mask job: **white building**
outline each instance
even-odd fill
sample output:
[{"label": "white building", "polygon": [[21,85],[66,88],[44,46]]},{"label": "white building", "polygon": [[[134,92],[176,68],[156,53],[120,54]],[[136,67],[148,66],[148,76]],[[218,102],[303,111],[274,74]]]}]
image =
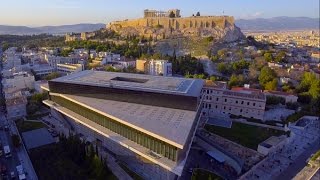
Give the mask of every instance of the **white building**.
[{"label": "white building", "polygon": [[167,60],[155,60],[151,59],[153,60],[136,60],[136,69],[139,71],[145,72],[146,74],[153,75],[168,76],[172,76],[172,63],[168,63],[170,62]]},{"label": "white building", "polygon": [[281,97],[285,99],[285,103],[296,103],[298,98],[296,95],[284,92],[278,91],[269,91],[265,90],[264,93],[267,96],[272,96]]},{"label": "white building", "polygon": [[287,143],[287,139],[286,135],[282,135],[278,137],[274,136],[272,136],[258,145],[257,151],[262,154],[265,155],[267,155],[271,153],[275,152],[279,149],[283,148]]},{"label": "white building", "polygon": [[260,90],[245,88],[234,88],[231,90],[226,89],[226,83],[222,82],[215,82],[213,83],[207,83],[204,87],[202,91],[203,103],[203,110],[205,110],[206,115],[210,117],[214,117],[218,114],[223,114],[240,116],[250,118],[260,119],[262,120],[264,116],[266,102],[266,98],[264,94]]},{"label": "white building", "polygon": [[35,80],[34,76],[26,72],[21,72],[17,73],[15,73],[12,75],[14,76],[8,77],[2,80],[2,82],[4,89],[8,88],[12,88],[16,90],[28,89],[32,89],[34,88],[34,84]]},{"label": "white building", "polygon": [[32,69],[34,72],[36,76],[41,76],[39,77],[45,76],[55,71],[56,70],[52,67],[48,65],[34,65],[32,68]]},{"label": "white building", "polygon": [[84,68],[83,64],[57,64],[57,71],[61,73],[65,73],[68,74],[76,72],[79,72],[84,70]]}]

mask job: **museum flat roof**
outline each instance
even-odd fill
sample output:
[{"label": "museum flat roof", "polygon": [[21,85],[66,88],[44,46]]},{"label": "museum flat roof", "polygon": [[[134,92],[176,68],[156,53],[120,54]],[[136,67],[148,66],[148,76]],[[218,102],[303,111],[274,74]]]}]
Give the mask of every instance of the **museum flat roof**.
[{"label": "museum flat roof", "polygon": [[[60,94],[60,96],[86,107],[115,120],[121,123],[131,127],[170,144],[182,149],[187,141],[190,132],[193,124],[195,123],[196,113],[195,111],[191,111],[161,107],[131,103],[100,99],[71,95]],[[54,93],[50,93],[53,95],[58,95]]]},{"label": "museum flat roof", "polygon": [[199,97],[202,88],[204,84],[204,81],[199,79],[191,79],[175,77],[171,77],[155,76],[139,74],[100,71],[86,70],[52,80],[54,82],[62,82],[74,84],[79,84],[95,86],[106,87],[111,87],[123,89],[135,90],[149,92],[154,92],[168,94],[175,94],[188,96]]}]

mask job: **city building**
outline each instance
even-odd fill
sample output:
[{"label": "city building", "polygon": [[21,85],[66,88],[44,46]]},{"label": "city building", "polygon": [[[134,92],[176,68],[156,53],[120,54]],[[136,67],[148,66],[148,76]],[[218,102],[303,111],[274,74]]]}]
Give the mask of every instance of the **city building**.
[{"label": "city building", "polygon": [[122,59],[116,62],[120,67],[121,69],[125,68],[129,68],[130,67],[135,68],[136,66],[136,60],[134,59],[122,58]]},{"label": "city building", "polygon": [[282,135],[277,137],[276,136],[272,136],[258,145],[258,147],[257,151],[262,154],[265,155],[267,155],[271,153],[275,152],[280,149],[284,147],[287,143],[287,139],[286,135]]},{"label": "city building", "polygon": [[16,96],[9,99],[6,99],[5,104],[6,104],[7,118],[10,119],[17,119],[23,117],[27,115],[26,107],[27,103],[27,100],[25,96],[19,95],[20,96]]},{"label": "city building", "polygon": [[226,87],[226,83],[222,82],[213,82],[209,81],[204,87],[202,91],[203,105],[203,110],[206,114],[206,116],[213,117],[220,113],[224,114],[233,115],[249,118],[261,119],[262,120],[264,116],[266,102],[266,98],[264,94],[259,90],[247,88],[234,88],[229,91]]},{"label": "city building", "polygon": [[84,68],[83,64],[57,64],[57,71],[64,74],[68,74],[77,72],[85,70],[84,69]]},{"label": "city building", "polygon": [[312,61],[316,62],[320,62],[320,52],[313,52],[312,51],[311,56]]},{"label": "city building", "polygon": [[285,99],[285,103],[296,103],[298,98],[296,95],[284,92],[278,91],[271,91],[265,90],[264,93],[266,96],[272,96],[281,97]]},{"label": "city building", "polygon": [[171,77],[152,76],[148,75],[110,72],[86,70],[52,80],[48,82],[48,87],[43,87],[44,90],[49,90],[49,99],[43,102],[50,107],[53,115],[68,121],[77,133],[81,134],[91,141],[116,154],[118,159],[125,162],[128,167],[140,175],[145,179],[175,179],[182,174],[195,132],[201,114],[200,97],[204,81],[199,79],[191,79]]},{"label": "city building", "polygon": [[30,89],[34,89],[34,84],[35,80],[34,76],[26,72],[20,72],[18,73],[14,73],[12,76],[4,78],[2,81],[3,87],[4,89],[11,88],[15,90]]},{"label": "city building", "polygon": [[145,73],[150,75],[165,76],[172,76],[172,63],[168,63],[170,62],[167,60],[155,60],[151,59],[153,60],[137,60],[136,63],[136,68],[138,71],[145,72]]},{"label": "city building", "polygon": [[35,65],[31,67],[31,68],[36,76],[37,76],[41,77],[46,76],[53,72],[55,72],[55,71],[54,67],[49,66],[51,65],[45,64],[40,64],[42,65],[38,64],[40,65]]}]

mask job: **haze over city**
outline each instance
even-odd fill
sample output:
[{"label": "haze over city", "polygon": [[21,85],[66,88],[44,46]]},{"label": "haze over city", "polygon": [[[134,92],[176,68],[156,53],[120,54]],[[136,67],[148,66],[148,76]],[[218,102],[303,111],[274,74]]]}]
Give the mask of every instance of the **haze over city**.
[{"label": "haze over city", "polygon": [[270,0],[266,1],[246,0],[237,1],[233,0],[222,1],[220,0],[199,0],[195,1],[187,0],[177,0],[173,1],[169,0],[156,1],[144,0],[135,1],[131,0],[93,0],[89,1],[83,0],[52,0],[48,1],[38,0],[2,0],[0,8],[0,25],[16,25],[33,26],[56,25],[84,23],[106,23],[115,20],[127,19],[140,17],[143,9],[156,9],[163,10],[175,8],[183,9],[182,16],[190,16],[198,11],[205,15],[229,15],[233,16],[237,19],[267,18],[279,16],[300,17],[318,17],[319,13],[319,0],[310,0],[306,1],[300,0]]}]

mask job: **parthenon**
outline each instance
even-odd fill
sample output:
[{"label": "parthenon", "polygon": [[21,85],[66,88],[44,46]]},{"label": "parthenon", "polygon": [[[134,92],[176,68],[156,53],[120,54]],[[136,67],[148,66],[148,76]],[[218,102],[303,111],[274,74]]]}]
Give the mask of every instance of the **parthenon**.
[{"label": "parthenon", "polygon": [[148,9],[144,10],[144,18],[152,18],[157,17],[155,18],[164,17],[169,17],[171,12],[174,14],[174,17],[180,17],[180,10],[178,9],[174,9],[166,11],[162,11],[154,10],[153,10]]}]

